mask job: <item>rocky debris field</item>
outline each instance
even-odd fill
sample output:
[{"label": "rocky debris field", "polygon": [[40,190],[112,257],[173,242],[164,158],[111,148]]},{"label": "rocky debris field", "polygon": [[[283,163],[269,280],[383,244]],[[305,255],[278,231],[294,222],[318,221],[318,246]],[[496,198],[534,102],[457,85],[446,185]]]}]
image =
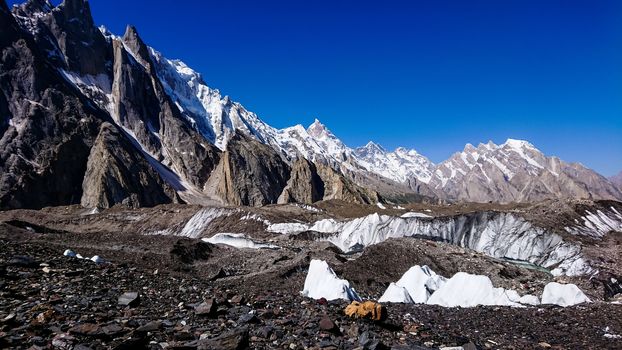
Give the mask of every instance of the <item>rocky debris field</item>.
[{"label": "rocky debris field", "polygon": [[[164,237],[149,244],[157,243],[160,249],[185,257],[188,264],[178,265],[159,262],[154,252],[144,252],[141,246],[129,249],[135,243],[121,235],[103,237],[108,245],[127,252],[105,257],[109,262],[100,264],[87,260],[63,256],[64,247],[42,238],[40,234],[30,236],[22,230],[5,227],[0,237],[0,348],[115,349],[165,348],[180,349],[241,349],[245,348],[312,349],[434,349],[457,346],[467,349],[522,349],[545,348],[566,349],[589,348],[598,349],[622,347],[622,305],[600,302],[566,308],[549,306],[526,308],[493,307],[449,308],[427,305],[387,304],[388,320],[379,323],[348,318],[342,313],[348,302],[317,300],[302,297],[294,288],[302,289],[302,278],[293,276],[289,282],[287,275],[253,274],[224,283],[218,278],[208,279],[198,272],[202,267],[201,259],[210,259],[206,252]],[[234,254],[236,250],[218,247],[211,255]],[[343,265],[343,271],[353,275],[357,264]],[[264,288],[248,288],[247,284],[254,279],[254,285],[265,284]],[[296,274],[304,277],[304,259]],[[63,234],[53,233],[55,239],[62,240]]]}]

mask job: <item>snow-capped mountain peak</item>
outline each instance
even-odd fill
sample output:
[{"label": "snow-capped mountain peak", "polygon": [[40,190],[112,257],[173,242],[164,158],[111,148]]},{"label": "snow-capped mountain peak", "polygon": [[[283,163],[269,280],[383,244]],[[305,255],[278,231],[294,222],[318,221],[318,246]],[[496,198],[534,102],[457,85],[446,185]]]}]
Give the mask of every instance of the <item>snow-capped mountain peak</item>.
[{"label": "snow-capped mountain peak", "polygon": [[320,138],[335,137],[333,133],[328,130],[326,126],[319,121],[319,119],[315,118],[313,123],[307,128],[307,131],[311,136]]},{"label": "snow-capped mountain peak", "polygon": [[508,147],[516,149],[528,148],[532,149],[536,149],[532,144],[525,140],[521,140],[508,138],[500,147]]},{"label": "snow-capped mountain peak", "polygon": [[380,145],[373,142],[374,141],[369,141],[365,146],[355,149],[355,153],[359,156],[363,157],[384,154],[386,154],[386,150]]}]

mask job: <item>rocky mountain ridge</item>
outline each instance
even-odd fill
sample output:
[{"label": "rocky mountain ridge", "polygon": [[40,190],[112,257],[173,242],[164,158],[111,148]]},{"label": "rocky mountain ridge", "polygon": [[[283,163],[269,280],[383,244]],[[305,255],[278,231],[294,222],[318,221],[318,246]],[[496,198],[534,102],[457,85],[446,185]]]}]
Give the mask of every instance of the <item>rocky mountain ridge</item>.
[{"label": "rocky mountain ridge", "polygon": [[[139,206],[178,201],[207,204],[260,205],[281,202],[310,202],[327,199],[340,199],[363,203],[383,202],[382,196],[394,200],[427,200],[520,202],[551,198],[591,198],[622,199],[622,192],[605,178],[582,166],[546,156],[524,141],[509,140],[501,145],[467,146],[464,151],[437,165],[415,151],[402,148],[389,152],[374,143],[355,149],[350,148],[317,120],[307,128],[300,125],[282,129],[274,128],[236,102],[207,86],[201,75],[178,60],[170,60],[144,43],[133,26],[128,26],[122,38],[93,23],[88,0],[66,0],[56,7],[46,0],[31,0],[10,10],[2,1],[3,27],[0,108],[3,118],[0,122],[2,153],[0,157],[0,207],[32,207],[77,203],[89,206],[110,206],[121,203]],[[110,145],[120,146],[120,154],[112,153]]]},{"label": "rocky mountain ridge", "polygon": [[[68,0],[55,7],[45,0],[32,0],[14,8],[12,14],[2,1],[3,40],[2,44],[3,60],[0,65],[2,84],[2,146],[0,190],[0,203],[3,208],[25,207],[38,208],[43,206],[81,203],[86,206],[107,207],[122,203],[132,206],[147,206],[178,201],[193,203],[218,203],[238,205],[263,205],[277,202],[290,176],[290,166],[274,149],[249,138],[239,129],[232,130],[228,146],[222,150],[215,146],[183,112],[183,108],[167,93],[168,85],[160,81],[158,63],[133,26],[128,26],[123,37],[116,37],[94,26],[87,0]],[[328,192],[364,191],[354,184],[345,190],[338,181],[333,181],[335,188],[329,183],[323,184]],[[355,196],[358,200],[371,201],[373,197]]]},{"label": "rocky mountain ridge", "polygon": [[622,191],[622,171],[617,174],[609,178],[609,181],[618,187],[618,189],[621,189]]}]

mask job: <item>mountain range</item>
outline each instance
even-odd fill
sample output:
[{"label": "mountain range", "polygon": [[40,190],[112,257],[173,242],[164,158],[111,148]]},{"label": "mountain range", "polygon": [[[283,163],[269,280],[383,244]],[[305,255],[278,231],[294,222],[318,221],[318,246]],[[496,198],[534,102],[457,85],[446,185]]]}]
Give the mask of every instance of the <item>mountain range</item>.
[{"label": "mountain range", "polygon": [[66,0],[56,7],[46,0],[32,0],[10,9],[0,0],[0,170],[0,208],[39,208],[52,205],[81,204],[86,207],[109,207],[119,203],[135,207],[174,202],[260,206],[273,203],[310,203],[321,200],[336,199],[360,203],[411,201],[525,202],[553,198],[622,199],[622,187],[582,165],[546,156],[529,142],[509,139],[500,146],[490,142],[476,146],[470,144],[441,163],[435,164],[416,151],[403,148],[389,151],[372,142],[360,148],[350,148],[317,119],[307,128],[300,125],[279,129],[270,126],[240,104],[207,85],[201,75],[179,60],[172,60],[145,44],[133,26],[128,26],[122,37],[94,24],[87,0]]}]

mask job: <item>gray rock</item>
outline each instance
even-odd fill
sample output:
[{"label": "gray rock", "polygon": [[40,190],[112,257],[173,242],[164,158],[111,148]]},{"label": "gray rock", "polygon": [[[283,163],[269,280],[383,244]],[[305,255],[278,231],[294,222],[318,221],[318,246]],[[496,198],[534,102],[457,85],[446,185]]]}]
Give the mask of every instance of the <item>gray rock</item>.
[{"label": "gray rock", "polygon": [[142,326],[138,327],[136,330],[136,332],[152,332],[158,330],[162,327],[162,322],[158,321],[151,321]]},{"label": "gray rock", "polygon": [[116,127],[108,123],[103,123],[89,155],[86,171],[82,184],[83,192],[81,203],[84,207],[108,208],[119,203],[123,203],[129,207],[152,206],[163,203],[169,203],[177,200],[175,192],[149,164],[142,154],[125,138],[121,134]]},{"label": "gray rock", "polygon": [[209,298],[195,307],[195,314],[201,316],[213,316],[216,314],[217,308],[217,304],[214,298]]},{"label": "gray rock", "polygon": [[243,135],[238,133],[229,142],[226,150],[222,156],[220,162],[213,172],[205,186],[206,193],[218,198],[224,203],[239,205],[259,206],[276,203],[279,196],[285,187],[290,169],[286,162],[270,147]]},{"label": "gray rock", "polygon": [[199,340],[198,345],[198,350],[237,350],[246,349],[249,344],[249,333],[247,327],[240,327],[230,331],[222,334],[214,338],[205,340]]},{"label": "gray rock", "polygon": [[139,305],[140,303],[140,297],[138,293],[136,292],[127,292],[118,297],[118,305],[134,307]]}]

